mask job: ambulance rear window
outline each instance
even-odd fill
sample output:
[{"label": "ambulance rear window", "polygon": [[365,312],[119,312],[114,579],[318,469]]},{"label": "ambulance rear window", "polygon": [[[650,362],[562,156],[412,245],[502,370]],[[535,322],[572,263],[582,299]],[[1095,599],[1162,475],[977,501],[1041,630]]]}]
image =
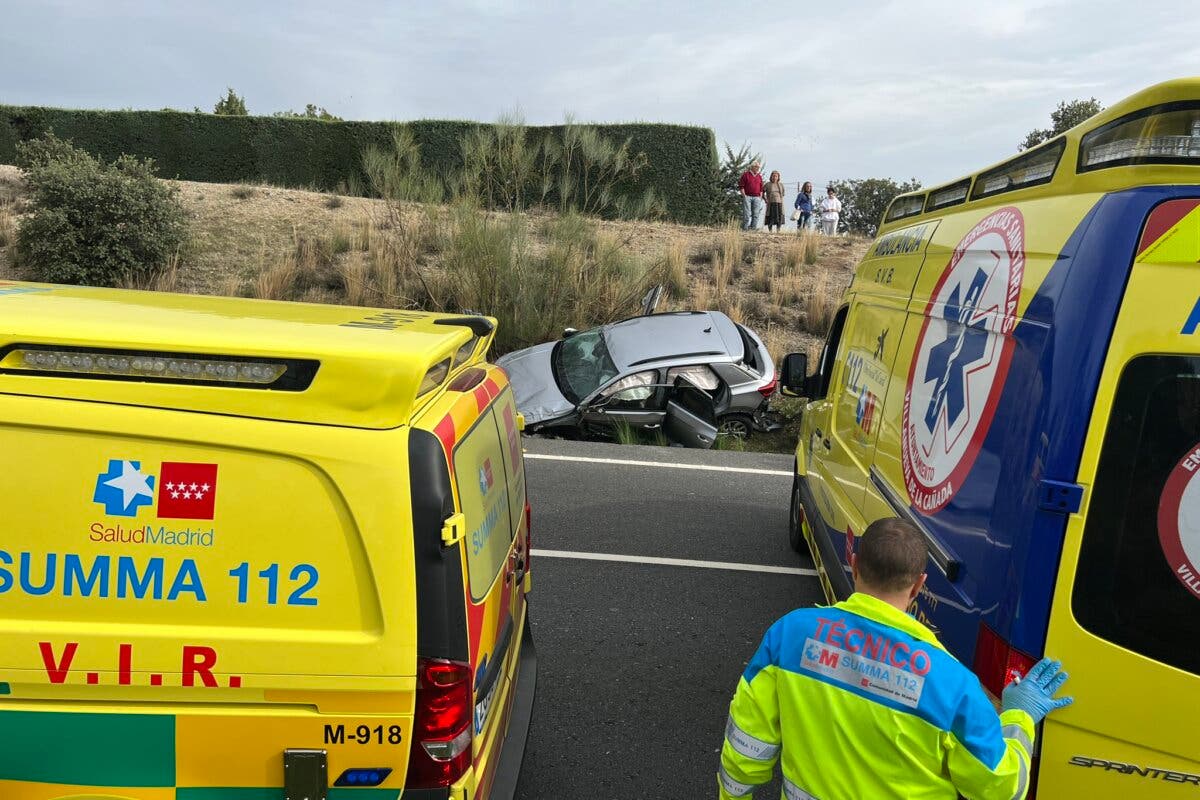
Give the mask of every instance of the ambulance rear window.
[{"label": "ambulance rear window", "polygon": [[1125,369],[1116,394],[1091,497],[1072,602],[1074,614],[1083,627],[1111,642],[1171,666],[1200,674],[1200,649],[1193,644],[1200,639],[1200,357],[1155,355],[1136,358]]}]

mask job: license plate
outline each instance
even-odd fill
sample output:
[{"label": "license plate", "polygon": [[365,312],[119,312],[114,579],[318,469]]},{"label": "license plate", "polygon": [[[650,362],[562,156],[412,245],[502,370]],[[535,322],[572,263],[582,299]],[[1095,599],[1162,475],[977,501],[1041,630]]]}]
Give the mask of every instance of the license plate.
[{"label": "license plate", "polygon": [[480,699],[476,704],[474,710],[475,730],[476,734],[481,733],[485,724],[493,700],[496,694],[497,690],[503,679],[503,675],[497,675],[491,686],[485,696]]}]

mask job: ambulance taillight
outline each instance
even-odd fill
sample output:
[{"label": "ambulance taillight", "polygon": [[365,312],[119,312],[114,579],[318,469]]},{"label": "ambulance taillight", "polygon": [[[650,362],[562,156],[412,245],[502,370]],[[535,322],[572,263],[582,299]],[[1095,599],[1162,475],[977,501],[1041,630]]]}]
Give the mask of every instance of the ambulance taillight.
[{"label": "ambulance taillight", "polygon": [[975,653],[974,670],[985,689],[995,697],[999,698],[1004,688],[1018,676],[1024,676],[1037,661],[1033,657],[1013,647],[986,624],[981,624]]},{"label": "ambulance taillight", "polygon": [[406,783],[406,789],[423,789],[448,787],[461,778],[471,765],[473,712],[471,694],[471,671],[468,664],[454,661],[420,658],[418,662],[416,705],[410,758]]}]

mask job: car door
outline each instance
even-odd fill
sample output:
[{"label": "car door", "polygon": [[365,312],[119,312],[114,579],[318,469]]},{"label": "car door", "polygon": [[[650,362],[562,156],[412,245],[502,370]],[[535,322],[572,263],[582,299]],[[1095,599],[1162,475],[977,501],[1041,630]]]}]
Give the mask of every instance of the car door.
[{"label": "car door", "polygon": [[709,394],[681,378],[668,392],[668,398],[665,425],[667,437],[671,442],[686,447],[700,449],[710,449],[716,441],[717,429],[713,398]]},{"label": "car door", "polygon": [[666,393],[663,389],[660,370],[646,370],[619,377],[601,389],[583,412],[584,421],[592,425],[623,426],[636,429],[662,426],[666,413]]}]

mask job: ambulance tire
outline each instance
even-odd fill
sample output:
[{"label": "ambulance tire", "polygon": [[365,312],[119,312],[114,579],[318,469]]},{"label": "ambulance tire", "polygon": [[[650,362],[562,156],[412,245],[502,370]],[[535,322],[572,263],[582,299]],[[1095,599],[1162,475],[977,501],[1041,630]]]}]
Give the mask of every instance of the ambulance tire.
[{"label": "ambulance tire", "polygon": [[808,554],[808,547],[803,535],[801,524],[801,518],[803,511],[800,493],[800,485],[799,476],[795,475],[793,483],[789,517],[789,542],[793,550],[799,553]]}]

